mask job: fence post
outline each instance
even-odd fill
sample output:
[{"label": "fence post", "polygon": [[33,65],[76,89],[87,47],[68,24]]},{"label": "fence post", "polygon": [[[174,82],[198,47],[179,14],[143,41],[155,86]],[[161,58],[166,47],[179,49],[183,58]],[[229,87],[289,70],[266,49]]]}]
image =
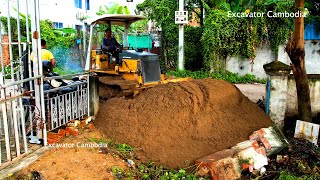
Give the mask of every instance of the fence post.
[{"label": "fence post", "polygon": [[90,98],[88,98],[89,108],[89,115],[91,116],[95,116],[97,113],[99,109],[99,81],[98,77],[90,76],[88,74],[89,78],[89,92],[88,94]]},{"label": "fence post", "polygon": [[270,117],[279,128],[283,130],[284,125],[284,121],[286,109],[286,97],[288,86],[287,87],[288,81],[288,77],[291,71],[291,67],[279,61],[274,61],[272,62],[263,66],[263,67],[270,81],[270,88],[267,89],[271,90],[266,92],[270,98],[266,100],[270,103],[268,103],[269,115]]}]

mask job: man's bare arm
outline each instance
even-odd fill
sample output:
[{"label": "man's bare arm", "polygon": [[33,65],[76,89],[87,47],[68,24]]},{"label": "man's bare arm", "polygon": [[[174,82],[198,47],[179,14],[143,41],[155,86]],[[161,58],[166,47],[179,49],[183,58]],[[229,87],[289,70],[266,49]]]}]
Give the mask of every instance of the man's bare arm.
[{"label": "man's bare arm", "polygon": [[54,68],[56,64],[56,61],[54,57],[51,61],[53,66]]}]

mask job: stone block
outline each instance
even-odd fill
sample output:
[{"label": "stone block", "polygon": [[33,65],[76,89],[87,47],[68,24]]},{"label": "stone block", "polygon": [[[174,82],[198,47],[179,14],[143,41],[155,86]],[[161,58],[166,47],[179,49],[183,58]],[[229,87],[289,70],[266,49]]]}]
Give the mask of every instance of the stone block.
[{"label": "stone block", "polygon": [[210,171],[212,179],[223,180],[236,180],[240,178],[241,176],[241,171],[239,166],[239,162],[237,158],[228,157],[224,159],[222,159],[220,160],[215,163],[212,163],[210,169],[212,170]]},{"label": "stone block", "polygon": [[210,167],[212,162],[213,163],[216,162],[222,159],[224,159],[228,157],[233,157],[235,155],[236,151],[232,149],[225,149],[227,150],[220,151],[209,155],[202,158],[196,160],[196,164],[202,166],[202,167],[205,166]]},{"label": "stone block", "polygon": [[79,132],[76,128],[72,127],[66,127],[65,131],[66,130],[67,133],[68,131],[68,134],[76,136],[80,133]]},{"label": "stone block", "polygon": [[259,143],[257,141],[253,141],[252,143],[252,147],[255,148],[255,149],[260,147]]},{"label": "stone block", "polygon": [[271,146],[267,139],[268,138],[262,138],[261,141],[266,149],[269,150],[271,149]]},{"label": "stone block", "polygon": [[66,135],[66,131],[63,129],[59,129],[58,131],[58,135],[62,137],[65,137]]},{"label": "stone block", "polygon": [[255,148],[255,151],[260,154],[266,156],[266,149],[263,147],[257,147],[259,148]]},{"label": "stone block", "polygon": [[233,156],[239,151],[235,149],[225,149],[227,150],[220,151],[196,160],[196,164],[202,168],[204,167],[209,169],[209,172],[212,179],[219,180],[226,180],[239,179],[241,175],[241,172],[239,164],[238,158]]},{"label": "stone block", "polygon": [[93,130],[95,128],[94,125],[95,124],[89,123],[87,127],[89,128],[87,129]]},{"label": "stone block", "polygon": [[266,156],[262,154],[259,154],[253,147],[249,147],[249,148],[243,150],[236,154],[240,161],[243,160],[249,161],[248,162],[248,164],[253,164],[254,169],[259,169],[265,165],[269,164],[268,163],[268,160]]}]

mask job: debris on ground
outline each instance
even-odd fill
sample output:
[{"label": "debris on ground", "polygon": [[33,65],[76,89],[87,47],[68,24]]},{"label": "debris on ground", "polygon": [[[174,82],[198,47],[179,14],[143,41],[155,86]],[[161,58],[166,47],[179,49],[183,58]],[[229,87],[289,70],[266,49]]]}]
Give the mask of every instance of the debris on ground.
[{"label": "debris on ground", "polygon": [[320,179],[320,148],[310,142],[306,140],[291,138],[287,138],[290,145],[279,152],[268,157],[268,165],[264,167],[266,168],[265,172],[261,175],[259,172],[251,173],[247,171],[242,172],[242,179],[252,179],[256,178],[263,179],[290,179],[288,178],[296,179],[299,177],[303,179]]},{"label": "debris on ground", "polygon": [[320,142],[313,141],[318,138],[318,129],[319,125],[311,123],[300,121],[298,119],[296,123],[295,121],[296,126],[289,128],[287,127],[285,131],[287,135],[286,141],[285,142],[286,146],[280,151],[274,151],[268,158],[268,164],[263,172],[253,171],[254,172],[244,171],[242,173],[242,179],[257,179],[255,178],[264,179],[320,179],[320,147],[319,149]]},{"label": "debris on ground", "polygon": [[319,143],[318,142],[318,138],[319,134],[320,125],[308,122],[304,122],[304,121],[297,120],[296,122],[296,126],[295,130],[294,137],[300,139],[305,139],[315,144]]},{"label": "debris on ground", "polygon": [[146,162],[151,161],[173,168],[184,167],[194,164],[194,161],[209,154],[229,148],[247,139],[252,132],[258,129],[271,126],[272,122],[258,106],[242,94],[238,88],[231,84],[225,81],[212,79],[204,79],[184,82],[162,84],[146,90],[133,99],[117,98],[112,98],[106,101],[100,103],[100,109],[94,122],[95,126],[108,136],[121,143],[126,143],[139,149],[137,153],[140,159]]},{"label": "debris on ground", "polygon": [[[249,136],[249,140],[242,142],[231,148],[227,149],[217,152],[196,160],[196,165],[210,169],[208,173],[212,179],[227,180],[236,180],[240,178],[242,171],[248,171],[251,173],[258,171],[262,174],[266,173],[266,169],[264,166],[268,165],[268,161],[267,154],[271,154],[278,151],[283,148],[286,144],[281,133],[278,133],[276,127],[270,127],[268,128],[261,128],[260,130],[253,132],[253,134]],[[198,170],[201,171],[201,169]]]},{"label": "debris on ground", "polygon": [[79,129],[87,129],[91,130],[94,129],[94,125],[91,123],[92,117],[87,117],[82,120],[73,120],[68,123],[66,127],[62,127],[54,131],[57,131],[55,132],[48,132],[47,135],[47,140],[48,144],[53,144],[61,142],[64,138],[73,135],[71,136],[75,136],[79,135]]}]

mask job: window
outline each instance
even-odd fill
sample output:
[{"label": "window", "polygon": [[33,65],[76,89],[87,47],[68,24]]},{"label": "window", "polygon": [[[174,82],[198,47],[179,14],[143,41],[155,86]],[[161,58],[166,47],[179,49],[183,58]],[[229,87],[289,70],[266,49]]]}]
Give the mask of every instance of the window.
[{"label": "window", "polygon": [[63,28],[63,23],[61,22],[54,22],[54,27],[55,29],[62,28]]},{"label": "window", "polygon": [[319,29],[320,29],[319,25],[315,23],[311,23],[309,24],[305,24],[304,39],[307,40],[320,40],[320,33]]},{"label": "window", "polygon": [[82,0],[75,0],[75,7],[78,8],[82,9]]},{"label": "window", "polygon": [[86,10],[90,10],[90,0],[86,0]]}]

